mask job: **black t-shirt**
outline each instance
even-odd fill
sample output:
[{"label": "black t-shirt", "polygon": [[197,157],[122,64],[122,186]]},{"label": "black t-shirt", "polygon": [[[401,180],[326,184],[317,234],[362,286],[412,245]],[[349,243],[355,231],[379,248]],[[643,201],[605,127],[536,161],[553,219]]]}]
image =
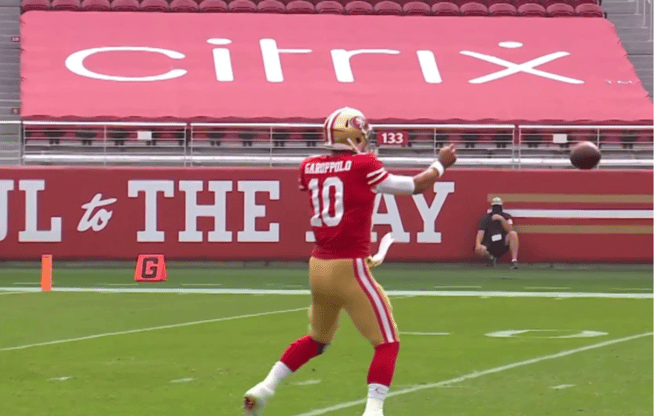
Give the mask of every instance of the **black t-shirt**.
[{"label": "black t-shirt", "polygon": [[[482,217],[479,226],[479,230],[484,230],[484,236],[482,242],[483,245],[488,245],[499,242],[505,245],[505,238],[507,233],[500,221],[490,219],[495,214],[491,212]],[[502,212],[501,215],[512,225],[512,216],[505,212]]]}]

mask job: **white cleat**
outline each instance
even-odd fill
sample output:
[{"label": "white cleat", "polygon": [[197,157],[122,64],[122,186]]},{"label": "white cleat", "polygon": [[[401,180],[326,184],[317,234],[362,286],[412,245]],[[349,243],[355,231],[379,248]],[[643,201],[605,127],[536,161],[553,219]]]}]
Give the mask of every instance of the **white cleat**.
[{"label": "white cleat", "polygon": [[363,416],[384,416],[383,411],[366,411],[368,412],[364,412]]},{"label": "white cleat", "polygon": [[261,383],[259,383],[245,393],[244,398],[243,411],[244,415],[251,416],[261,416],[266,405],[270,398],[274,395],[273,391],[269,389]]}]

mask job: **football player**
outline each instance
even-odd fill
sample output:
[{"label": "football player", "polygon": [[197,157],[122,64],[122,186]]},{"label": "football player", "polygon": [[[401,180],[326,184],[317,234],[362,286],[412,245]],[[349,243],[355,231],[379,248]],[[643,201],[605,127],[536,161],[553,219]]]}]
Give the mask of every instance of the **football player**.
[{"label": "football player", "polygon": [[399,346],[399,333],[393,317],[391,305],[384,291],[371,274],[369,267],[377,265],[371,260],[369,252],[375,195],[381,193],[408,195],[420,193],[433,188],[434,184],[457,159],[452,144],[440,150],[439,157],[427,169],[413,177],[390,174],[368,148],[371,129],[364,115],[358,110],[346,107],[334,111],[324,122],[324,146],[331,151],[328,155],[307,158],[300,166],[300,189],[307,192],[313,214],[310,220],[316,243],[309,264],[311,296],[309,333],[291,344],[263,381],[247,391],[244,397],[244,411],[246,415],[259,416],[281,382],[314,357],[323,353],[336,334],[342,309],[347,312],[362,335],[368,339],[374,348],[374,353],[367,377],[368,393],[364,416],[383,416],[383,404],[393,377]]}]

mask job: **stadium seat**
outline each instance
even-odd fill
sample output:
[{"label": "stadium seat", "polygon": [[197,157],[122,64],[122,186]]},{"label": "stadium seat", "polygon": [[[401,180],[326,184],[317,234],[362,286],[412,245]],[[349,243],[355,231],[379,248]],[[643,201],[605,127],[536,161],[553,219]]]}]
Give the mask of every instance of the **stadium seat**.
[{"label": "stadium seat", "polygon": [[403,11],[405,15],[410,16],[428,16],[432,14],[431,8],[426,3],[418,1],[413,1],[406,3],[403,7]]},{"label": "stadium seat", "polygon": [[575,7],[582,4],[590,4],[599,5],[598,1],[596,0],[571,0],[575,2]]},{"label": "stadium seat", "polygon": [[199,5],[200,12],[211,13],[223,13],[228,11],[227,4],[222,0],[203,0]]},{"label": "stadium seat", "polygon": [[169,12],[169,4],[164,0],[143,0],[141,4],[141,10],[145,12]]},{"label": "stadium seat", "polygon": [[21,6],[23,11],[24,12],[36,10],[49,10],[51,6],[49,0],[22,0]]},{"label": "stadium seat", "polygon": [[522,5],[518,7],[517,11],[519,16],[526,17],[546,17],[547,15],[546,9],[542,5],[534,3],[528,3]]},{"label": "stadium seat", "polygon": [[513,1],[509,0],[488,0],[486,3],[487,7],[489,7],[495,4],[510,4],[517,8],[518,6]]},{"label": "stadium seat", "polygon": [[76,11],[80,10],[81,5],[79,0],[53,0],[52,5],[52,10],[67,11]]},{"label": "stadium seat", "polygon": [[487,7],[487,0],[446,0],[449,1],[454,2],[459,8],[461,11],[461,7],[465,4],[473,2],[474,3],[478,3],[483,5]]},{"label": "stadium seat", "polygon": [[589,3],[585,3],[577,6],[575,10],[576,15],[583,17],[600,17],[600,18],[604,17],[604,12],[601,6],[594,4]]},{"label": "stadium seat", "polygon": [[597,136],[595,132],[587,130],[572,130],[568,132],[568,143],[573,144],[585,141],[591,141],[597,144]]},{"label": "stadium seat", "polygon": [[[427,4],[430,8],[430,15],[431,13],[431,9],[434,4],[441,2],[446,2],[455,3],[454,0],[406,0],[405,4],[411,2],[421,2]],[[399,4],[403,5],[401,2]]]},{"label": "stadium seat", "polygon": [[543,137],[540,133],[536,131],[531,131],[533,132],[523,133],[520,138],[522,145],[526,145],[529,148],[538,148],[543,141]]},{"label": "stadium seat", "polygon": [[460,13],[459,8],[456,4],[447,2],[437,2],[432,7],[432,11],[434,15],[439,16],[458,16]]},{"label": "stadium seat", "polygon": [[[605,130],[600,132],[599,143],[600,141],[600,146],[605,145],[615,147],[622,145],[622,138],[623,132],[616,130]],[[593,142],[596,143],[596,135],[593,135]]]},{"label": "stadium seat", "polygon": [[336,1],[332,0],[325,0],[320,2],[316,5],[316,9],[317,13],[324,14],[344,14],[344,8],[342,4]]},{"label": "stadium seat", "polygon": [[384,15],[402,15],[402,7],[397,3],[388,0],[384,0],[374,5],[373,9],[375,14]]},{"label": "stadium seat", "polygon": [[84,11],[98,11],[102,12],[111,10],[111,6],[109,0],[83,0],[81,4],[81,9]]},{"label": "stadium seat", "polygon": [[[518,10],[522,5],[527,4],[538,4],[544,7],[543,2],[549,0],[515,0],[509,3],[513,4]],[[561,1],[559,0],[550,0],[553,1]]]},{"label": "stadium seat", "polygon": [[257,7],[255,3],[249,0],[233,0],[228,4],[228,8],[229,12],[236,13],[257,13]]},{"label": "stadium seat", "polygon": [[647,130],[639,130],[637,134],[637,143],[641,144],[652,145],[654,141],[654,133],[651,128]]},{"label": "stadium seat", "polygon": [[549,17],[570,17],[575,15],[575,11],[573,7],[567,4],[563,3],[556,3],[547,7],[546,11]]},{"label": "stadium seat", "polygon": [[373,8],[370,3],[364,1],[358,0],[354,0],[345,5],[345,10],[346,14],[351,15],[368,15],[373,14]]},{"label": "stadium seat", "polygon": [[286,6],[286,12],[290,14],[313,14],[316,12],[314,4],[308,1],[302,0],[294,0],[289,2]]},{"label": "stadium seat", "polygon": [[478,2],[474,2],[469,2],[464,4],[460,6],[460,11],[462,15],[467,16],[488,16],[488,11],[487,7],[483,4]]},{"label": "stadium seat", "polygon": [[85,128],[81,130],[74,130],[74,136],[79,139],[82,145],[92,145],[94,140],[98,140],[98,138],[102,138],[103,132],[99,130],[91,128]]},{"label": "stadium seat", "polygon": [[517,16],[517,11],[516,7],[511,4],[503,3],[495,3],[488,8],[489,14],[492,16]]},{"label": "stadium seat", "polygon": [[409,0],[364,0],[372,5],[374,9],[377,4],[384,2],[389,1],[396,4],[400,6],[400,10],[402,8],[403,4],[407,2]]},{"label": "stadium seat", "polygon": [[277,0],[263,0],[258,3],[257,8],[260,13],[271,13],[282,14],[286,13],[286,9],[284,4]]},{"label": "stadium seat", "polygon": [[135,12],[140,10],[140,6],[137,0],[113,0],[111,4],[111,10],[119,12]]},{"label": "stadium seat", "polygon": [[198,12],[198,4],[193,0],[173,0],[170,4],[171,11],[176,12],[180,12],[191,13]]}]

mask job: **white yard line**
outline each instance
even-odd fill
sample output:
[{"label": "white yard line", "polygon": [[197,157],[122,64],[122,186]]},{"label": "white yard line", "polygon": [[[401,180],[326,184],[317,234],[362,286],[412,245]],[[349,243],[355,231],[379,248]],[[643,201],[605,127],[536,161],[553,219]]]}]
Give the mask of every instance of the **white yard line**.
[{"label": "white yard line", "polygon": [[570,287],[541,287],[538,286],[534,287],[524,287],[524,289],[541,290],[561,290],[570,289]]},{"label": "white yard line", "polygon": [[[451,379],[407,388],[390,392],[387,397],[397,396],[439,387],[447,387],[453,384],[465,381],[527,365],[567,356],[577,353],[603,347],[652,335],[652,332],[635,335],[594,344],[578,348],[567,350],[557,353],[517,362],[510,364],[481,371],[470,373],[466,375]],[[366,399],[354,400],[356,401],[345,402],[331,406],[295,415],[296,416],[313,416],[322,415],[334,411],[360,405],[366,403]]]},{"label": "white yard line", "polygon": [[574,384],[561,384],[563,385],[552,386],[549,388],[557,390],[562,389],[573,387],[577,386]]},{"label": "white yard line", "polygon": [[465,289],[469,288],[476,289],[480,289],[483,287],[481,286],[474,286],[456,285],[452,285],[448,286],[433,286],[433,288],[438,289]]},{"label": "white yard line", "polygon": [[96,286],[136,286],[139,284],[137,283],[96,283]]},{"label": "white yard line", "polygon": [[[388,290],[386,295],[393,296],[462,297],[501,297],[524,298],[530,297],[541,298],[605,298],[628,299],[654,299],[654,295],[650,293],[595,293],[573,292],[524,292],[494,291],[441,291],[419,290],[415,291],[399,290]],[[166,293],[177,294],[233,294],[256,295],[309,295],[310,291],[305,289],[301,290],[281,289],[229,289],[207,288],[99,288],[73,287],[60,287],[51,289],[55,292],[85,292],[108,293],[155,293],[162,294]],[[40,287],[28,287],[24,288],[14,287],[0,287],[0,291],[40,292]]]},{"label": "white yard line", "polygon": [[20,350],[33,347],[51,345],[79,341],[99,338],[111,336],[138,333],[166,329],[190,326],[200,324],[234,320],[239,319],[286,313],[307,310],[308,307],[299,308],[266,312],[241,315],[228,317],[194,321],[176,324],[167,325],[130,330],[104,333],[75,338],[71,338],[44,342],[39,343],[22,345],[13,347],[0,348],[0,352],[5,351]]},{"label": "white yard line", "polygon": [[181,286],[222,286],[222,284],[218,283],[182,283]]},{"label": "white yard line", "polygon": [[33,292],[21,291],[2,291],[1,293],[0,291],[0,295],[4,295],[21,294],[26,294],[31,293]]},{"label": "white yard line", "polygon": [[173,380],[171,380],[170,383],[185,383],[193,381],[195,381],[195,378],[191,377],[186,377],[188,378],[184,378]]}]

